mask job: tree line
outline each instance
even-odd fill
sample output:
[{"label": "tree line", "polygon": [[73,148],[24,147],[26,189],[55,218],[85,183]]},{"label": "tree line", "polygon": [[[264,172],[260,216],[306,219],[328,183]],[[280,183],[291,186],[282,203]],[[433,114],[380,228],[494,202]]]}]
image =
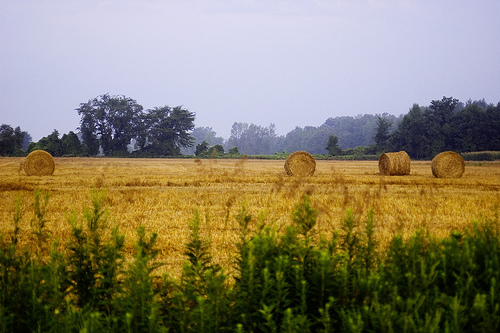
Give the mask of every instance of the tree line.
[{"label": "tree line", "polygon": [[[146,110],[133,99],[123,96],[112,96],[105,94],[92,99],[86,103],[82,103],[76,110],[81,117],[80,126],[77,133],[71,131],[60,138],[59,132],[55,130],[49,135],[36,142],[31,142],[26,148],[26,153],[39,149],[46,150],[54,156],[128,156],[132,155],[141,156],[173,156],[180,155],[180,148],[189,146],[193,144],[193,137],[189,134],[194,128],[195,114],[179,106],[175,107],[165,106]],[[19,156],[20,145],[9,139],[11,135],[6,132],[1,132],[0,143],[6,142],[11,150],[1,150],[0,154],[6,156],[12,156],[15,150]]]},{"label": "tree line", "polygon": [[478,151],[500,151],[500,102],[496,105],[487,103],[484,99],[476,101],[469,100],[465,104],[452,97],[444,97],[440,100],[433,100],[428,107],[414,104],[407,114],[397,117],[386,113],[374,115],[365,114],[354,117],[343,117],[329,118],[320,126],[297,127],[284,136],[277,136],[273,124],[267,127],[243,123],[233,123],[230,138],[224,143],[209,127],[194,133],[197,140],[231,147],[237,147],[242,154],[272,154],[278,152],[291,152],[303,149],[314,154],[327,154],[332,156],[345,155],[363,156],[368,154],[375,155],[385,152],[405,150],[413,159],[431,159],[441,151],[452,150],[460,153]]},{"label": "tree line", "polygon": [[486,151],[500,151],[500,102],[496,105],[486,103],[484,99],[479,101],[468,101],[465,105],[457,99],[450,97],[444,97],[440,100],[435,100],[427,107],[422,107],[415,103],[409,112],[402,119],[398,127],[385,141],[381,141],[380,145],[385,149],[404,150],[413,158],[420,159],[428,159],[443,151],[451,150],[459,152]]},{"label": "tree line", "polygon": [[194,147],[182,149],[184,154],[195,154],[197,145],[204,142],[209,146],[222,145],[227,152],[236,146],[240,153],[250,155],[267,155],[277,153],[305,150],[313,154],[328,154],[330,150],[326,148],[331,136],[335,136],[339,146],[343,148],[342,152],[350,153],[356,147],[370,146],[374,143],[373,138],[375,134],[378,118],[382,117],[391,122],[390,129],[395,128],[401,118],[385,113],[381,115],[359,115],[354,117],[348,116],[329,118],[322,125],[317,127],[313,126],[297,127],[285,135],[277,135],[275,125],[263,126],[252,124],[236,122],[232,125],[230,136],[227,140],[219,136],[209,127],[196,128],[192,133],[196,143]]},{"label": "tree line", "polygon": [[193,155],[204,157],[225,155],[236,156],[241,154],[254,155],[267,155],[305,150],[311,153],[335,156],[342,155],[374,155],[389,151],[405,150],[413,159],[428,159],[445,150],[453,150],[459,152],[482,151],[500,151],[500,104],[489,104],[485,100],[461,102],[453,97],[444,97],[440,100],[433,100],[428,107],[414,104],[407,114],[398,117],[387,113],[329,118],[320,126],[297,127],[285,135],[278,135],[274,123],[267,126],[237,122],[232,125],[230,136],[227,140],[221,137],[210,127],[194,127],[195,113],[181,107],[164,106],[146,110],[133,99],[123,96],[112,96],[105,94],[81,104],[76,110],[81,118],[78,131],[60,135],[57,130],[36,142],[31,142],[31,136],[19,128],[4,124],[0,128],[0,156],[22,156],[36,149],[43,149],[55,156],[130,156],[147,157]]}]

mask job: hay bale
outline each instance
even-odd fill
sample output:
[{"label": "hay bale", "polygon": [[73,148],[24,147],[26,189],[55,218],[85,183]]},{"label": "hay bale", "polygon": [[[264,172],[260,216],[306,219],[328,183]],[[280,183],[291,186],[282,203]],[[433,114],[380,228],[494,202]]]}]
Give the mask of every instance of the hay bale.
[{"label": "hay bale", "polygon": [[309,153],[305,151],[296,151],[288,156],[285,162],[284,167],[287,174],[291,176],[310,176],[314,174],[316,165],[316,162],[313,156]]},{"label": "hay bale", "polygon": [[41,176],[52,175],[54,171],[55,167],[54,159],[51,154],[43,150],[35,150],[28,155],[25,159],[23,165],[25,171],[27,175],[32,176],[32,175],[37,176]]},{"label": "hay bale", "polygon": [[409,155],[405,151],[396,152],[386,153],[382,154],[379,159],[379,171],[381,175],[406,175],[410,174],[410,164],[411,164]]},{"label": "hay bale", "polygon": [[465,170],[465,163],[463,158],[459,154],[452,151],[448,151],[440,153],[433,158],[431,167],[433,175],[438,178],[460,178],[463,174]]}]

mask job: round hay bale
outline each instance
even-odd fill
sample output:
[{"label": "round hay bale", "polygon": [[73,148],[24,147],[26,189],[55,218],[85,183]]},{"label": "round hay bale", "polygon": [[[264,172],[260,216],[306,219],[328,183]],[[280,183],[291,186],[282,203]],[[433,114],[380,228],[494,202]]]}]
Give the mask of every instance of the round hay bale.
[{"label": "round hay bale", "polygon": [[379,171],[381,175],[410,175],[410,164],[411,164],[409,155],[405,151],[401,151],[397,152],[386,153],[382,154],[379,159]]},{"label": "round hay bale", "polygon": [[32,176],[41,176],[52,175],[54,171],[55,167],[54,159],[51,154],[43,150],[35,150],[28,155],[25,159],[23,165],[25,171],[27,175]]},{"label": "round hay bale", "polygon": [[465,170],[465,163],[463,157],[456,153],[452,151],[448,151],[440,153],[433,158],[431,167],[433,175],[438,178],[460,178],[463,174]]},{"label": "round hay bale", "polygon": [[316,165],[316,162],[313,156],[309,153],[305,151],[296,151],[288,156],[285,162],[284,167],[287,174],[291,176],[310,176],[314,174]]}]

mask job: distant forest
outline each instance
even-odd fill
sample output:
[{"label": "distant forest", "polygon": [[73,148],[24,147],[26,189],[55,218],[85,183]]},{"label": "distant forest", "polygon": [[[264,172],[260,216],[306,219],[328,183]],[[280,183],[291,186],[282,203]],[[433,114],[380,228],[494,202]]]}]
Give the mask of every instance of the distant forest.
[{"label": "distant forest", "polygon": [[[365,114],[354,117],[346,116],[329,118],[320,126],[297,127],[284,136],[276,136],[274,123],[267,127],[244,123],[234,123],[228,140],[218,137],[209,127],[195,128],[191,134],[196,138],[196,146],[205,141],[209,146],[222,145],[226,150],[237,146],[240,153],[254,155],[305,150],[314,154],[340,155],[345,154],[375,154],[384,152],[405,150],[413,159],[428,159],[445,150],[453,150],[458,152],[489,151],[500,151],[500,104],[488,104],[485,100],[462,102],[451,97],[443,97],[443,99],[432,101],[429,106],[421,106],[414,104],[407,114],[398,116],[390,115],[386,113],[373,115]],[[333,136],[338,147],[335,154],[327,146]],[[185,154],[192,154],[196,151],[193,147],[182,149]]]},{"label": "distant forest", "polygon": [[201,157],[278,154],[304,150],[314,154],[335,155],[374,155],[389,151],[405,150],[413,159],[430,159],[441,151],[452,150],[460,153],[478,151],[500,151],[500,102],[495,105],[484,100],[461,102],[457,99],[449,97],[431,101],[429,106],[413,105],[405,115],[396,116],[385,113],[372,115],[368,114],[355,116],[330,117],[320,126],[297,127],[285,135],[277,135],[274,123],[267,126],[236,122],[232,125],[230,137],[226,139],[220,137],[209,127],[194,127],[195,113],[180,107],[167,106],[146,110],[134,100],[124,96],[103,95],[81,104],[77,111],[82,118],[78,131],[60,135],[57,130],[36,142],[31,142],[31,136],[19,128],[4,124],[0,128],[0,156],[23,156],[36,149],[43,149],[55,156],[97,156],[150,157],[195,155]]},{"label": "distant forest", "polygon": [[[328,154],[326,147],[330,135],[337,136],[339,148],[346,149],[362,146],[369,146],[373,144],[377,126],[377,120],[381,117],[391,123],[390,131],[396,129],[403,116],[398,117],[385,113],[381,115],[373,115],[367,114],[354,117],[348,116],[329,118],[319,127],[312,126],[298,127],[283,136],[276,135],[274,123],[266,127],[253,124],[235,122],[232,127],[230,137],[226,140],[221,137],[217,137],[216,133],[209,127],[196,127],[191,134],[196,140],[195,146],[204,141],[210,146],[221,145],[227,150],[233,147],[238,147],[239,153],[251,155],[267,155],[277,153],[304,150],[314,154]],[[194,154],[196,147],[191,147],[180,150],[186,154]]]}]

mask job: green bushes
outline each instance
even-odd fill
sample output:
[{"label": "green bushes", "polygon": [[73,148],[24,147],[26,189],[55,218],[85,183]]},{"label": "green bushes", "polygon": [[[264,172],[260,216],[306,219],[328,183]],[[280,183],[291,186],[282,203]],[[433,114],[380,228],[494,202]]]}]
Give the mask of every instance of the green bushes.
[{"label": "green bushes", "polygon": [[500,152],[490,151],[485,151],[483,152],[470,152],[462,153],[461,156],[467,161],[491,161],[500,160]]},{"label": "green bushes", "polygon": [[189,223],[191,234],[185,250],[186,258],[180,279],[154,276],[158,252],[155,233],[150,234],[142,227],[138,228],[133,261],[124,259],[124,237],[110,221],[105,205],[105,192],[92,191],[92,204],[79,219],[75,214],[66,216],[72,232],[65,245],[51,239],[45,224],[45,214],[49,198],[46,193],[36,192],[34,204],[35,218],[32,222],[32,230],[37,246],[29,252],[18,249],[19,223],[22,217],[21,202],[17,201],[13,220],[14,230],[0,239],[0,331],[87,332],[234,332],[487,332],[498,331],[500,324],[500,233],[499,220],[476,222],[465,232],[454,232],[446,239],[434,239],[423,230],[406,240],[397,234],[387,248],[379,248],[374,236],[375,222],[371,212],[364,220],[347,210],[340,228],[326,238],[315,233],[316,212],[306,195],[292,213],[290,226],[280,232],[262,218],[255,220],[243,206],[236,218],[241,232],[232,274],[212,262],[209,241],[201,237],[200,230],[204,222],[197,212]]}]

